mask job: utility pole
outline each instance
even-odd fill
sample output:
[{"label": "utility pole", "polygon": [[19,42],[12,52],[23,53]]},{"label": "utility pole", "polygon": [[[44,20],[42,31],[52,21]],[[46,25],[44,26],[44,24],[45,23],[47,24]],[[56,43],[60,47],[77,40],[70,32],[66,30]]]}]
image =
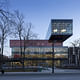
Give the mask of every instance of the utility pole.
[{"label": "utility pole", "polygon": [[53,50],[52,55],[52,73],[54,73],[54,41],[53,39],[52,46],[52,52]]}]

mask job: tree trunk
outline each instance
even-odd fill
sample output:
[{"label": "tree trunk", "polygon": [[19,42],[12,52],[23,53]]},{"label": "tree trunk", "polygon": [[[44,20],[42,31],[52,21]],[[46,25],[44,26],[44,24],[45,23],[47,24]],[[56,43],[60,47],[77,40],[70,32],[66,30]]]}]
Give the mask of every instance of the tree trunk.
[{"label": "tree trunk", "polygon": [[1,44],[1,67],[2,69],[3,61],[3,56],[4,44],[4,39],[2,37]]},{"label": "tree trunk", "polygon": [[20,54],[22,58],[22,41],[20,37]]}]

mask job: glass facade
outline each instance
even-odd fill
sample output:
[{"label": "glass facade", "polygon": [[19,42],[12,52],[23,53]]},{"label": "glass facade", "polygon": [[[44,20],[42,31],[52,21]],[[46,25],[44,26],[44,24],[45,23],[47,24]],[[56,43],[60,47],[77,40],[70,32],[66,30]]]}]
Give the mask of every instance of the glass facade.
[{"label": "glass facade", "polygon": [[[46,46],[43,46],[43,47],[31,47],[30,46],[25,48],[25,56],[26,58],[53,58],[53,55],[52,54],[53,54],[53,51],[51,46],[46,47]],[[54,47],[54,58],[66,58],[66,59],[68,58],[68,47],[57,46],[57,47]],[[52,60],[45,60],[45,61],[44,60],[39,60],[37,61],[37,60],[31,60],[30,61],[28,60],[28,61],[25,61],[25,66],[37,66],[41,64],[43,66],[43,62],[46,67],[46,64],[50,67],[52,66]],[[12,47],[12,55],[14,58],[18,58],[22,56],[20,55],[20,47]],[[54,62],[55,66],[60,66],[64,61],[63,62],[61,60],[58,60]],[[22,47],[22,53],[24,53],[24,47]],[[19,61],[18,64],[19,64],[19,66],[22,64]],[[17,63],[16,64],[17,65]],[[15,64],[15,63],[14,63]],[[42,63],[42,64],[41,63]]]},{"label": "glass facade", "polygon": [[72,19],[68,19],[70,20],[66,19],[65,20],[63,19],[59,20],[58,18],[58,20],[54,19],[52,19],[50,24],[49,27],[46,37],[47,39],[51,39],[50,38],[52,35],[54,39],[55,36],[53,35],[64,35],[63,37],[63,39],[65,35],[66,36],[69,35],[67,36],[72,35],[73,31],[72,26],[73,28],[73,23]]},{"label": "glass facade", "polygon": [[67,22],[63,21],[58,21],[54,22],[56,21],[52,21],[52,33],[55,34],[72,34],[72,22],[70,21],[65,21]]},{"label": "glass facade", "polygon": [[[53,52],[52,49],[52,47],[28,47],[26,48],[25,49],[25,53],[29,52],[30,54],[34,53],[35,55],[38,51],[38,53],[45,53],[46,54],[48,52]],[[54,53],[67,53],[68,52],[68,48],[66,47],[55,47],[54,49]],[[15,47],[13,48],[12,49],[12,53],[17,53],[15,52],[20,53],[20,48],[19,47]],[[24,48],[22,48],[22,52],[24,52]]]},{"label": "glass facade", "polygon": [[[73,33],[73,27],[72,29],[73,25],[73,20],[71,19],[52,19],[49,26],[46,38],[48,40],[25,40],[25,44],[24,43],[24,40],[21,41],[21,44],[23,45],[20,45],[20,40],[11,40],[10,42],[10,46],[12,49],[12,57],[15,58],[24,57],[25,54],[25,58],[34,59],[38,59],[38,58],[42,60],[25,60],[24,63],[25,61],[24,65],[27,66],[37,66],[41,64],[42,64],[42,66],[46,65],[47,63],[49,67],[52,67],[53,66],[53,62],[52,58],[54,58],[54,64],[55,66],[59,66],[63,64],[66,64],[66,62],[68,58],[68,47],[64,47],[63,45],[63,41],[70,37]],[[20,46],[22,47],[22,54],[24,55],[21,55],[21,53]],[[53,39],[55,41],[54,44],[52,43]],[[24,45],[25,45],[25,52],[24,51]],[[46,59],[48,60],[44,60],[44,58]],[[20,65],[21,65],[20,61],[19,64]],[[51,43],[50,41],[51,39]],[[53,50],[54,48],[54,52]]]},{"label": "glass facade", "polygon": [[[40,55],[42,57],[44,57],[49,56],[51,57],[52,56],[53,52],[52,47],[29,47],[25,48],[25,56],[28,55],[26,56],[31,55],[33,55],[33,53],[35,57],[38,57]],[[56,47],[55,46],[54,51],[55,56],[61,57],[67,57],[68,55],[68,48],[66,47]],[[16,53],[17,54],[19,55],[20,53],[20,48],[19,47],[15,47],[13,48],[12,49],[12,53],[14,57]],[[24,53],[24,48],[22,48],[22,53]],[[64,56],[62,56],[62,55],[63,55]],[[51,56],[50,56],[50,55],[51,55]]]}]

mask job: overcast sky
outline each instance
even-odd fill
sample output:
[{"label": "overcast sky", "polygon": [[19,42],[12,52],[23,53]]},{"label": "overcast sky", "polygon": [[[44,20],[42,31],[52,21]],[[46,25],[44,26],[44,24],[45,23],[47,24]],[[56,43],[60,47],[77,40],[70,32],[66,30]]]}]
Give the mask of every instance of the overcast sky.
[{"label": "overcast sky", "polygon": [[45,39],[45,38],[49,24],[51,19],[73,19],[73,36],[69,38],[69,39],[64,42],[64,44],[66,47],[69,43],[70,45],[71,39],[72,41],[80,37],[79,33],[80,35],[80,0],[10,0],[10,4],[9,7],[10,5],[10,10],[12,10],[12,11],[17,9],[18,10],[22,13],[23,13],[25,17],[25,21],[28,22],[32,22],[33,26],[35,27],[34,32],[39,34],[39,38],[41,39]]}]

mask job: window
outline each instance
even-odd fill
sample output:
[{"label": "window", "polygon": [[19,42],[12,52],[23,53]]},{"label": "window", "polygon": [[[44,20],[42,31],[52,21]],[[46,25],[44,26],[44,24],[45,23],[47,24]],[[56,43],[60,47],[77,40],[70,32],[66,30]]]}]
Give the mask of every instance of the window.
[{"label": "window", "polygon": [[62,33],[66,32],[66,29],[62,29],[61,31]]}]

